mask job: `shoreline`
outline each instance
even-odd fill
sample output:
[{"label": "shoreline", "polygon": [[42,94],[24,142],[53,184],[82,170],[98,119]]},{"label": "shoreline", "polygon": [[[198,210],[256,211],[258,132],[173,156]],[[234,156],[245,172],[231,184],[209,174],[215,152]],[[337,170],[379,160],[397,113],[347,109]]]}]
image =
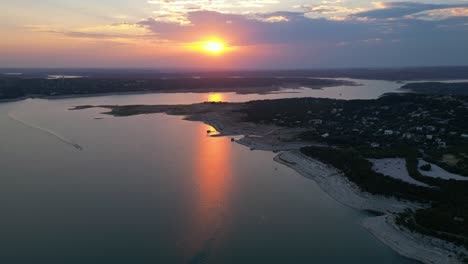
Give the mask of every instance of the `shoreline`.
[{"label": "shoreline", "polygon": [[[87,94],[81,94],[59,95],[55,96],[47,95],[28,95],[16,98],[6,99],[0,99],[0,103],[5,103],[21,101],[29,99],[37,99],[52,100],[69,99],[82,98],[93,97],[116,96],[134,95],[157,94],[172,94],[183,93],[185,94],[190,93],[194,94],[211,93],[233,93],[243,95],[255,94],[258,95],[263,95],[279,93],[284,93],[281,91],[285,91],[290,89],[299,90],[305,87],[298,87],[293,88],[289,87],[279,87],[278,89],[270,90],[264,92],[260,91],[254,92],[248,92],[222,91],[208,91],[208,89],[196,90],[192,91],[182,90],[175,90],[171,91],[167,90],[155,91],[148,91],[126,92],[95,93]],[[314,90],[318,90],[326,88],[334,87],[336,86],[329,86],[325,87],[306,87],[305,88]],[[286,93],[300,93],[298,92],[283,92]],[[254,86],[253,90],[260,89],[264,88],[255,88]]]},{"label": "shoreline", "polygon": [[362,221],[361,225],[375,237],[402,256],[419,261],[423,263],[431,264],[444,263],[463,263],[459,256],[456,255],[462,253],[466,255],[467,251],[451,243],[435,238],[416,233],[413,233],[406,229],[397,225],[395,222],[395,215],[390,214],[388,215],[367,218]]},{"label": "shoreline", "polygon": [[403,227],[398,226],[395,222],[395,218],[398,213],[406,209],[422,208],[424,205],[366,193],[360,191],[358,187],[352,183],[341,173],[335,169],[320,162],[295,151],[286,151],[276,156],[274,160],[293,169],[304,177],[314,180],[324,192],[326,192],[331,198],[344,205],[362,211],[374,211],[384,214],[380,216],[370,216],[365,218],[361,223],[364,228],[380,241],[402,256],[428,264],[445,263],[463,263],[457,254],[468,254],[465,249],[454,244],[440,239],[412,232]]},{"label": "shoreline", "polygon": [[[462,256],[468,255],[468,251],[462,247],[440,239],[412,232],[395,224],[395,216],[406,209],[414,209],[423,208],[428,205],[378,195],[374,195],[361,191],[359,187],[352,183],[338,170],[317,160],[312,159],[299,152],[300,146],[295,142],[286,142],[280,146],[261,141],[261,137],[245,136],[235,142],[248,148],[276,152],[282,151],[274,157],[274,161],[292,169],[304,177],[313,180],[319,188],[336,201],[355,210],[376,212],[383,215],[375,216],[368,216],[361,221],[361,226],[376,238],[400,255],[407,258],[427,264],[450,263],[463,263]],[[234,133],[224,133],[222,126],[211,120],[197,120],[213,127],[219,132],[218,136],[232,136]]]}]

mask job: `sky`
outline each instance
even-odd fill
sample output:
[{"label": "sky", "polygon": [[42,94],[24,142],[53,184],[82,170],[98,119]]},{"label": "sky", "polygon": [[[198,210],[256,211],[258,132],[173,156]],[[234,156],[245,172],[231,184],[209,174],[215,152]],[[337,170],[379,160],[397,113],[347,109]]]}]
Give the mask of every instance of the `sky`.
[{"label": "sky", "polygon": [[[143,68],[276,69],[431,66],[468,65],[468,0],[432,0],[396,2],[392,1],[354,0],[191,0],[0,0],[0,36],[0,67],[94,67]],[[223,51],[215,54],[199,48],[209,41],[218,41],[226,47]]]}]

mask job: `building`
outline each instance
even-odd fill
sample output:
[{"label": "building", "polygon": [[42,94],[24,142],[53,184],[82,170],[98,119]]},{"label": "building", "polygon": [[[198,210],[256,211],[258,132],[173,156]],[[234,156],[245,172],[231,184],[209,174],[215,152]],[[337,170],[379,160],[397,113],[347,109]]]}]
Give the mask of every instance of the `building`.
[{"label": "building", "polygon": [[309,120],[310,125],[311,124],[320,125],[323,123],[322,119],[313,119]]},{"label": "building", "polygon": [[385,130],[384,133],[384,135],[393,135],[394,134],[393,130]]},{"label": "building", "polygon": [[403,138],[407,139],[411,139],[413,136],[413,134],[411,133],[404,133],[403,136]]}]

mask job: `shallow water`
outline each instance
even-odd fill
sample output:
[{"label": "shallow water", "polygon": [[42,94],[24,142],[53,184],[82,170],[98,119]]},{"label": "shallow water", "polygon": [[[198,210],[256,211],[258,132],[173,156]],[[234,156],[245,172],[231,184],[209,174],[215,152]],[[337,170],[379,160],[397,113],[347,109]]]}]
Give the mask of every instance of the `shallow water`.
[{"label": "shallow water", "polygon": [[[383,263],[413,263],[399,256],[360,227],[359,223],[365,215],[342,205],[331,199],[312,181],[273,161],[274,153],[252,151],[224,137],[206,137],[207,125],[183,120],[179,117],[158,114],[119,118],[100,115],[100,109],[69,111],[69,107],[82,104],[189,103],[208,100],[212,94],[152,94],[145,95],[112,96],[51,100],[28,100],[12,103],[0,104],[0,167],[2,171],[0,179],[0,263]],[[62,141],[60,137],[83,147],[81,151]],[[228,94],[226,98],[241,101],[248,97]],[[29,126],[11,118],[11,114]],[[94,117],[106,117],[98,121]]]}]

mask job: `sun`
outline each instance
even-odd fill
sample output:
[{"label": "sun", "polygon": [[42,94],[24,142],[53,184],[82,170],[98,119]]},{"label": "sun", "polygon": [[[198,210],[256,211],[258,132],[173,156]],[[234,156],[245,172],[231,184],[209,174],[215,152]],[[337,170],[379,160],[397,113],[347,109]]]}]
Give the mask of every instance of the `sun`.
[{"label": "sun", "polygon": [[225,49],[225,45],[221,41],[213,40],[212,41],[208,41],[202,44],[202,48],[203,50],[213,54],[217,54],[222,53]]}]

